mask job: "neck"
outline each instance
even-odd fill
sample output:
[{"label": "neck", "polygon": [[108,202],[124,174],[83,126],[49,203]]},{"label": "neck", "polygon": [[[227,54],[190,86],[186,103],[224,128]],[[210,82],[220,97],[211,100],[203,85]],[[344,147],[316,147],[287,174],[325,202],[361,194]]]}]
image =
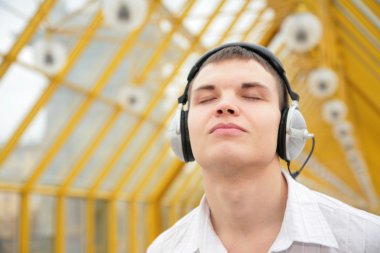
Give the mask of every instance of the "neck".
[{"label": "neck", "polygon": [[[281,173],[279,161],[278,161],[264,168],[232,168],[239,173],[231,173],[235,176],[226,176],[218,174],[218,170],[203,170],[205,189],[207,200],[210,207],[211,219],[215,231],[227,248],[233,248],[234,243],[241,239],[252,241],[250,238],[256,238],[258,243],[268,242],[270,246],[280,230],[285,210],[287,195],[287,184]],[[239,242],[244,244],[244,241]]]}]

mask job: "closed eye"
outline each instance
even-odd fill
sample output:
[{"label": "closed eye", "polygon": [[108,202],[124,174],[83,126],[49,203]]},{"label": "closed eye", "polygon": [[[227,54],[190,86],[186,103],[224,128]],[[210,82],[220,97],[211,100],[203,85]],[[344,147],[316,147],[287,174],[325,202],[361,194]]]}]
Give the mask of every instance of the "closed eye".
[{"label": "closed eye", "polygon": [[211,101],[216,99],[216,97],[204,97],[206,98],[201,98],[199,101],[200,104],[203,104]]},{"label": "closed eye", "polygon": [[261,97],[257,96],[243,96],[243,98],[250,100],[255,100],[253,101],[257,100],[261,100]]}]

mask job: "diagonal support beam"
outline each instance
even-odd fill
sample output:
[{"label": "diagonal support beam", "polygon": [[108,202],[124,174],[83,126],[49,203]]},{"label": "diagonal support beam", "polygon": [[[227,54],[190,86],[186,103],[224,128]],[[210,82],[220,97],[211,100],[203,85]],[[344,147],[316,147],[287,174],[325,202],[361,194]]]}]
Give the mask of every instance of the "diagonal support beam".
[{"label": "diagonal support beam", "polygon": [[40,24],[45,17],[53,7],[57,0],[45,0],[40,6],[37,12],[33,16],[31,20],[27,21],[28,23],[24,30],[19,37],[9,52],[4,58],[0,66],[0,81],[4,75],[11,65],[16,59],[18,55],[22,49],[30,40],[37,30]]}]

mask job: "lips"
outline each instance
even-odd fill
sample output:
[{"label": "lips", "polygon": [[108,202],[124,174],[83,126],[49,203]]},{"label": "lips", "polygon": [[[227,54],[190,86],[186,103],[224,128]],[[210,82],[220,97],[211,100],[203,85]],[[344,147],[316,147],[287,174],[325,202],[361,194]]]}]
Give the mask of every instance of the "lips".
[{"label": "lips", "polygon": [[219,123],[212,127],[212,130],[211,128],[210,133],[214,133],[216,131],[220,130],[224,130],[228,131],[229,130],[233,131],[234,130],[238,130],[244,132],[246,132],[247,131],[243,128],[235,124],[231,123]]}]

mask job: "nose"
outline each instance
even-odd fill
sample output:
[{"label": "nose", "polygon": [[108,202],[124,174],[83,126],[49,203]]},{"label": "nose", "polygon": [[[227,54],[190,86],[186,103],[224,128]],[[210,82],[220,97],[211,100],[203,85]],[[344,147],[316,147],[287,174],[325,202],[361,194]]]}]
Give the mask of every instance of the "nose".
[{"label": "nose", "polygon": [[224,103],[219,105],[216,111],[216,115],[218,116],[229,115],[233,116],[237,116],[239,115],[239,111],[238,107],[232,104],[228,103]]}]

